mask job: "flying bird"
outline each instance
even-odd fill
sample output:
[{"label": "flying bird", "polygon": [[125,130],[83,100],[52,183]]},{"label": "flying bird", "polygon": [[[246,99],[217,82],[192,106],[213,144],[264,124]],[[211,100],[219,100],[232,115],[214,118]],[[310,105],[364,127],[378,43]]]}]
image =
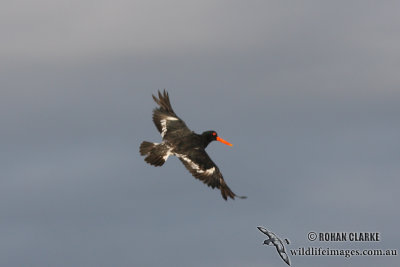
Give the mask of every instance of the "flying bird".
[{"label": "flying bird", "polygon": [[[263,233],[269,237],[269,239],[265,240],[264,240],[263,244],[269,245],[273,245],[275,246],[278,253],[284,262],[285,261],[290,267],[290,260],[288,255],[285,250],[285,248],[281,240],[272,232],[260,226],[256,227]],[[285,241],[288,245],[289,243],[289,242],[286,238]]]},{"label": "flying bird", "polygon": [[158,93],[158,98],[152,94],[154,101],[160,106],[153,110],[153,122],[160,133],[162,137],[162,143],[156,143],[143,141],[140,146],[140,154],[145,157],[145,161],[150,164],[156,166],[162,166],[169,156],[173,155],[177,157],[195,178],[197,178],[210,187],[217,188],[221,191],[222,196],[226,201],[228,197],[234,199],[235,197],[242,198],[247,198],[244,196],[238,196],[228,187],[218,167],[210,158],[205,149],[211,142],[216,140],[231,147],[232,144],[219,137],[216,131],[211,130],[198,134],[192,131],[186,126],[185,122],[178,117],[173,110],[170,102],[168,93],[164,90],[162,94],[159,90]]}]

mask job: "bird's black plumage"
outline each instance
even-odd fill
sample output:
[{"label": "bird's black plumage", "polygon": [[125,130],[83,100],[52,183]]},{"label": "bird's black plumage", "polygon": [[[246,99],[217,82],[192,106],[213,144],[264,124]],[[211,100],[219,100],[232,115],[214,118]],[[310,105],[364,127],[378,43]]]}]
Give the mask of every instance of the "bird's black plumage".
[{"label": "bird's black plumage", "polygon": [[220,189],[222,196],[226,201],[228,197],[234,199],[235,197],[242,198],[247,197],[238,196],[232,192],[225,182],[219,169],[207,154],[205,150],[209,143],[216,140],[230,144],[219,138],[215,131],[206,131],[201,134],[197,134],[192,131],[186,126],[185,122],[178,117],[173,110],[170,102],[168,93],[164,90],[162,94],[159,90],[158,93],[158,98],[153,95],[153,99],[160,106],[153,110],[153,122],[160,133],[163,139],[161,144],[144,141],[140,147],[140,152],[142,156],[146,156],[145,161],[150,164],[156,166],[162,166],[170,155],[176,155],[193,176],[211,187]]}]

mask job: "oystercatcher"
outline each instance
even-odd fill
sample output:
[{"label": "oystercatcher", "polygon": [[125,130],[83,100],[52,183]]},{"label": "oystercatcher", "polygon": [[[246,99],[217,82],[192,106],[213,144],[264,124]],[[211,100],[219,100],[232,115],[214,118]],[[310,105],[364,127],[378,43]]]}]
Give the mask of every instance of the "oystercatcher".
[{"label": "oystercatcher", "polygon": [[194,177],[211,187],[220,189],[222,196],[226,201],[228,197],[234,199],[235,197],[242,198],[247,198],[244,196],[238,196],[227,186],[219,169],[206,152],[205,149],[210,142],[217,140],[227,145],[231,146],[233,145],[219,137],[215,130],[206,131],[201,134],[197,134],[192,131],[186,126],[185,122],[176,115],[171,106],[168,93],[164,89],[163,94],[158,90],[158,98],[152,95],[154,100],[160,107],[153,109],[153,121],[158,130],[161,134],[163,141],[160,143],[155,143],[143,141],[140,146],[140,155],[146,156],[144,160],[148,163],[155,166],[162,166],[171,154],[177,156],[184,165]]}]

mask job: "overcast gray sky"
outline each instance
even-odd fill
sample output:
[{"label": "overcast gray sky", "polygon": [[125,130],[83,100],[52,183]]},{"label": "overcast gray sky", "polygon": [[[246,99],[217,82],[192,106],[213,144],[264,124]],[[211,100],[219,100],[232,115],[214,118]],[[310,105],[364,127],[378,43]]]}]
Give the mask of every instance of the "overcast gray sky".
[{"label": "overcast gray sky", "polygon": [[[260,225],[291,241],[286,250],[310,246],[335,249],[399,249],[400,235],[399,230],[400,118],[400,1],[186,1],[73,1],[5,1],[0,11],[0,126],[1,147],[0,210],[0,266],[24,266],[286,266],[272,247],[261,246],[265,237],[256,227]],[[150,118],[155,104],[150,95],[163,88],[168,90],[176,113],[196,132],[213,129],[222,137],[234,144],[233,148],[214,142],[206,149],[219,167],[232,191],[249,199],[224,202],[218,190],[212,190],[193,178],[176,158],[170,158],[162,168],[147,166],[137,149],[143,140],[158,142],[162,140]],[[297,257],[289,255],[293,266],[398,266],[399,257]],[[306,236],[310,232],[380,232],[381,242],[309,242]]]}]

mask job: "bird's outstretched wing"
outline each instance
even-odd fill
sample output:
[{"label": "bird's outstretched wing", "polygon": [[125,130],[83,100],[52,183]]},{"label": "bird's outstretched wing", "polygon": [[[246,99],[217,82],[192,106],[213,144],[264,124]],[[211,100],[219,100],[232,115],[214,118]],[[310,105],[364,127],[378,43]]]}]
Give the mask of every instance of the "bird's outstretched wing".
[{"label": "bird's outstretched wing", "polygon": [[[256,227],[263,233],[269,237],[270,238],[266,240],[265,239],[264,244],[270,245],[274,245],[278,253],[283,260],[284,261],[290,266],[290,260],[288,254],[287,254],[284,246],[282,241],[272,232],[260,226]],[[288,239],[285,239],[287,242],[289,244],[287,240]]]},{"label": "bird's outstretched wing", "polygon": [[263,233],[269,237],[270,238],[275,237],[275,234],[274,234],[263,227],[259,226],[257,228]]},{"label": "bird's outstretched wing", "polygon": [[244,196],[238,196],[227,186],[219,169],[215,164],[210,158],[204,149],[200,148],[194,149],[187,155],[179,154],[175,154],[181,161],[194,177],[200,180],[204,183],[210,187],[220,189],[222,196],[226,201],[228,197],[234,199],[235,197],[242,198],[247,198]]},{"label": "bird's outstretched wing", "polygon": [[164,90],[162,94],[159,90],[158,93],[158,98],[152,94],[153,99],[160,107],[153,109],[153,122],[163,138],[169,134],[173,133],[177,135],[182,135],[182,136],[191,132],[189,128],[186,126],[185,122],[178,117],[173,110],[170,102],[168,93]]}]

